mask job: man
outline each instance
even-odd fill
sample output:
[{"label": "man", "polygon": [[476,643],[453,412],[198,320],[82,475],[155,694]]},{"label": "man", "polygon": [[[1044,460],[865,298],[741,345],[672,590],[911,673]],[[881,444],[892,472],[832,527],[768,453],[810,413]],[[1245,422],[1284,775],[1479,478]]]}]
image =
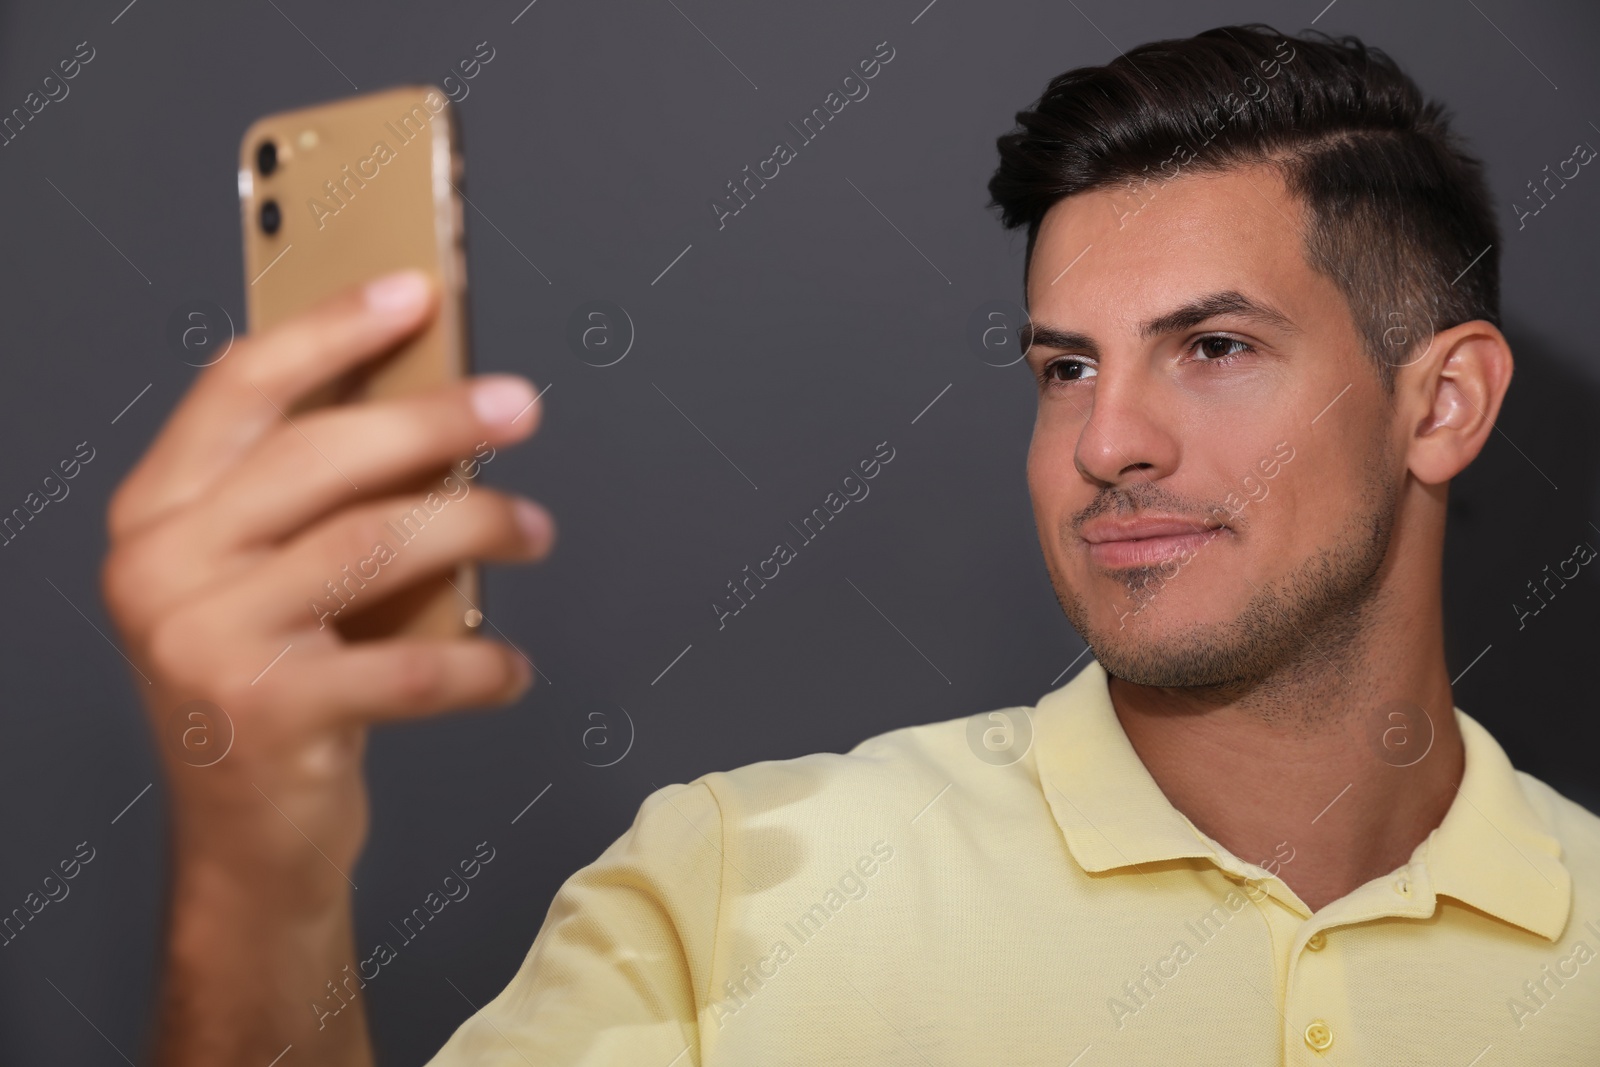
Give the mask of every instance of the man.
[{"label": "man", "polygon": [[[1267,27],[1227,27],[1061,75],[1004,138],[991,191],[1007,226],[1028,226],[1026,359],[1040,390],[1028,476],[1044,558],[1061,605],[1095,658],[1037,705],[898,730],[837,754],[750,765],[655,791],[628,832],[562,886],[520,973],[434,1059],[435,1064],[1126,1063],[1597,1063],[1600,1043],[1600,819],[1512,766],[1488,731],[1454,705],[1443,653],[1440,572],[1448,484],[1484,447],[1512,373],[1498,318],[1496,232],[1479,167],[1393,62],[1356,42],[1283,37]],[[335,301],[207,370],[112,502],[106,597],[153,687],[153,714],[195,697],[224,705],[239,725],[231,759],[201,770],[172,759],[174,894],[161,1032],[163,1063],[266,1063],[290,1044],[299,1062],[370,1063],[359,976],[374,950],[354,944],[347,883],[367,825],[359,756],[368,723],[512,698],[529,683],[518,656],[486,640],[347,644],[303,619],[303,597],[409,501],[371,495],[487,442],[501,447],[530,433],[528,383],[499,377],[429,396],[307,415],[341,472],[301,464],[301,442],[254,389],[287,403],[421,326],[432,304],[416,278],[397,275]],[[463,500],[439,536],[390,564],[387,592],[465,558],[538,559],[550,551],[554,525],[538,506],[481,489]],[[296,657],[251,680],[291,640]]]}]

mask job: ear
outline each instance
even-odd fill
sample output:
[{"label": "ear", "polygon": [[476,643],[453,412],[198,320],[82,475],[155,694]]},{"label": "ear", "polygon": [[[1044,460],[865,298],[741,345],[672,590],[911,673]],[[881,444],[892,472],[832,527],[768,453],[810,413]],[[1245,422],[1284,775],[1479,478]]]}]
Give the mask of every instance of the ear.
[{"label": "ear", "polygon": [[1396,380],[1397,399],[1407,408],[1408,421],[1415,427],[1407,443],[1408,469],[1424,484],[1433,485],[1448,482],[1476,458],[1492,431],[1514,369],[1510,347],[1498,327],[1482,319],[1469,321],[1436,333],[1429,355],[1398,372]]}]

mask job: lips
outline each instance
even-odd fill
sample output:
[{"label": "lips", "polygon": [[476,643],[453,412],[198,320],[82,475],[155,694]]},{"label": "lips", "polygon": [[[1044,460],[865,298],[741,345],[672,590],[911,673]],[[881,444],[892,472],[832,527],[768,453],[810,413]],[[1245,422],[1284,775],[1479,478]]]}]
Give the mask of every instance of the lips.
[{"label": "lips", "polygon": [[1083,525],[1080,535],[1087,544],[1090,559],[1098,565],[1109,568],[1151,566],[1180,555],[1192,554],[1221,532],[1232,532],[1227,527],[1217,523],[1171,516],[1143,516],[1136,518],[1107,517],[1093,520]]}]

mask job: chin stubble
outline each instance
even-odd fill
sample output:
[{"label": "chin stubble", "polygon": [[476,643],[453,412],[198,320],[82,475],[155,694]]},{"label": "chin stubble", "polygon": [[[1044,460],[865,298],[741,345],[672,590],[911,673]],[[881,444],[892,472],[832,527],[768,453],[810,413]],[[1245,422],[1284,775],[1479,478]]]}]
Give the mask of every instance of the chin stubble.
[{"label": "chin stubble", "polygon": [[[1332,541],[1286,574],[1256,587],[1237,616],[1229,622],[1186,626],[1155,637],[1147,624],[1123,629],[1096,627],[1083,597],[1053,580],[1058,601],[1071,624],[1083,636],[1108,674],[1138,685],[1199,690],[1218,700],[1232,701],[1252,693],[1269,681],[1290,688],[1327,678],[1330,667],[1342,685],[1366,630],[1365,623],[1378,590],[1398,508],[1398,488],[1389,482],[1389,467],[1381,451],[1368,457],[1358,509],[1351,513]],[[1137,601],[1135,590],[1149,591],[1145,567],[1122,577],[1131,597]],[[1151,623],[1159,621],[1165,602],[1144,602],[1140,614]]]}]

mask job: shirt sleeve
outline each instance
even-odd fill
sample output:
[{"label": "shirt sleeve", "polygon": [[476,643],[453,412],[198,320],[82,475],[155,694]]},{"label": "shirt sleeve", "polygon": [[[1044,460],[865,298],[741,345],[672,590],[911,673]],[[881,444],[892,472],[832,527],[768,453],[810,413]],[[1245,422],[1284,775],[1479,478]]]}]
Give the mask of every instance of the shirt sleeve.
[{"label": "shirt sleeve", "polygon": [[463,1023],[430,1062],[428,1067],[524,1067],[529,1063],[574,1065],[647,1064],[697,1067],[701,1062],[698,1019],[706,1005],[722,885],[722,819],[716,799],[704,780],[659,788],[644,800],[631,827],[594,861],[569,877],[558,891],[521,967],[504,990]]}]

